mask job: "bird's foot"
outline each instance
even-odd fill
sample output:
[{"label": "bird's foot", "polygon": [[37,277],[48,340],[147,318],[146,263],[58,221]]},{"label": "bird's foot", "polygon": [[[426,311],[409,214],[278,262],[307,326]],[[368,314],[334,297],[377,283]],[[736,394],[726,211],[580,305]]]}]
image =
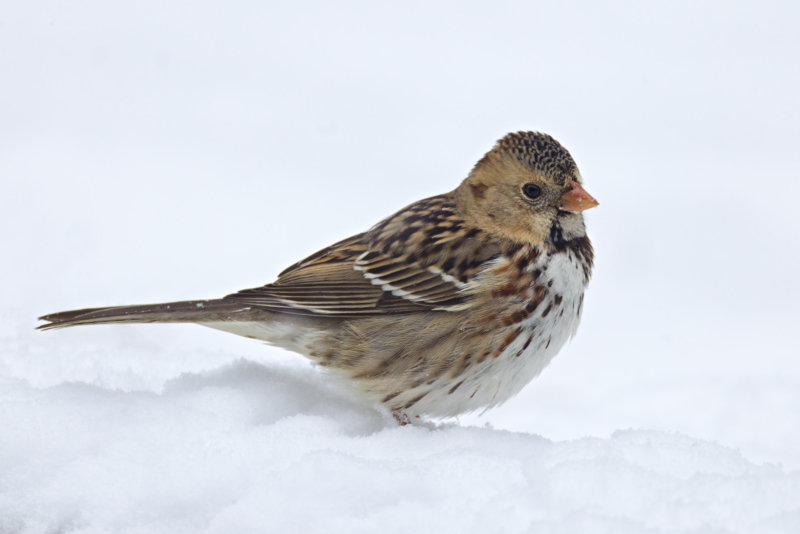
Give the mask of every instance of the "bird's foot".
[{"label": "bird's foot", "polygon": [[391,412],[392,417],[397,421],[400,426],[404,426],[412,423],[408,415],[403,412],[399,411],[400,410],[392,409]]}]

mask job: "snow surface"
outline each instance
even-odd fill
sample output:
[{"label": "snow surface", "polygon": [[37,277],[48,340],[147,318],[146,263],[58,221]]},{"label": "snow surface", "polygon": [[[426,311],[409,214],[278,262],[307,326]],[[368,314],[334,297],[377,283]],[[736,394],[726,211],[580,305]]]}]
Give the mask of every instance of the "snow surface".
[{"label": "snow surface", "polygon": [[800,472],[772,464],[757,465],[729,447],[678,433],[649,430],[617,430],[609,438],[548,439],[539,435],[450,422],[399,427],[388,415],[356,403],[298,357],[246,359],[232,353],[197,348],[153,347],[131,327],[95,327],[73,332],[26,333],[7,316],[0,346],[0,532],[209,532],[607,532],[795,532],[800,522]]},{"label": "snow surface", "polygon": [[[0,15],[0,497],[0,534],[74,532],[800,532],[800,352],[798,348],[800,231],[795,199],[800,197],[800,76],[800,2],[614,2],[330,2],[33,0],[6,4]],[[35,333],[35,316],[67,309],[217,297],[270,282],[285,266],[360,231],[415,200],[451,190],[498,137],[520,129],[549,132],[572,152],[598,208],[585,213],[597,260],[578,334],[536,381],[499,409],[446,422],[401,428],[371,407],[354,404],[300,357],[241,338],[188,325],[98,327]]]}]

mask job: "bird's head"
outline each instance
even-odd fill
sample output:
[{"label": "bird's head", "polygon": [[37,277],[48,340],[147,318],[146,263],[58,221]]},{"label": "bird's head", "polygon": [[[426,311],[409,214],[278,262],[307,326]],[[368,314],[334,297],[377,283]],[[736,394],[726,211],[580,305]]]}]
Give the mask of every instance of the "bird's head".
[{"label": "bird's head", "polygon": [[507,134],[477,164],[455,192],[459,214],[469,223],[500,238],[522,243],[533,243],[541,246],[549,242],[557,228],[560,238],[584,237],[585,233],[582,211],[598,205],[597,201],[583,189],[579,171],[569,152],[550,136],[536,132],[520,132]]}]

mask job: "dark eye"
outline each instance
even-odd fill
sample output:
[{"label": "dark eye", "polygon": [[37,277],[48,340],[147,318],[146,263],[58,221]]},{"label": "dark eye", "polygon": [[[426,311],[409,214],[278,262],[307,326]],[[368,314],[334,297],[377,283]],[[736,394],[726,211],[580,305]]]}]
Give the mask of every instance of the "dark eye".
[{"label": "dark eye", "polygon": [[527,197],[531,199],[535,199],[540,196],[541,192],[540,187],[532,183],[528,183],[523,186],[522,191]]}]

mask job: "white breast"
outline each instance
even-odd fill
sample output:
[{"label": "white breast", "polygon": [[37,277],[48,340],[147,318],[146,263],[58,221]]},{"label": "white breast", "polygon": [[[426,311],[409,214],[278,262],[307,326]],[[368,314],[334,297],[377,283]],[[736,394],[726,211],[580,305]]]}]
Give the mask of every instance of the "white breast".
[{"label": "white breast", "polygon": [[[515,395],[545,368],[577,330],[581,316],[583,295],[588,281],[578,258],[572,252],[550,256],[544,255],[529,268],[542,270],[542,278],[550,289],[549,294],[531,315],[522,322],[522,333],[496,358],[489,359],[481,365],[469,370],[463,384],[454,395],[430,393],[412,410],[438,417],[446,417],[480,409],[487,409],[500,405]],[[558,303],[557,295],[562,298]]]}]

